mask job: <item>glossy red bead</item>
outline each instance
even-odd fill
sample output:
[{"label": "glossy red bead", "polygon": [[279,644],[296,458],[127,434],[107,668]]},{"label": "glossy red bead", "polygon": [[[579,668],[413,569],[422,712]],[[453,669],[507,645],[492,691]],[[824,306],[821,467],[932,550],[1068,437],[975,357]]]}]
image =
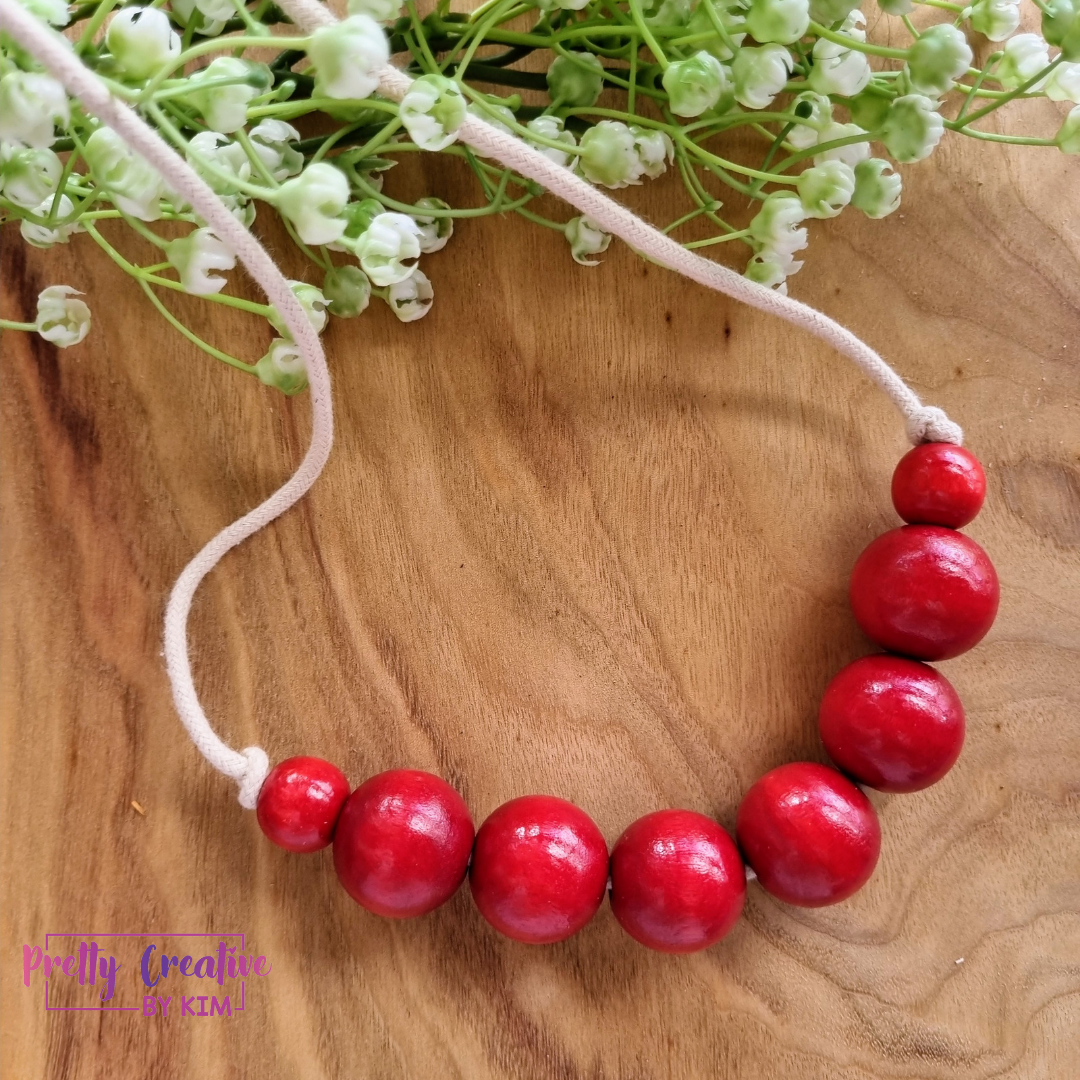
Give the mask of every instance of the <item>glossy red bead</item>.
[{"label": "glossy red bead", "polygon": [[266,836],[277,845],[292,852],[305,853],[319,850],[331,844],[340,811],[349,793],[348,779],[336,766],[322,759],[301,756],[288,759],[275,766],[267,776],[257,797],[256,814],[259,825]]},{"label": "glossy red bead", "polygon": [[880,852],[880,829],[876,814],[865,794],[836,770],[818,764],[801,762],[784,765],[766,774],[749,789],[738,811],[736,834],[742,854],[766,890],[787,903],[811,908],[844,900],[858,890],[871,876]]},{"label": "glossy red bead", "polygon": [[334,867],[343,886],[356,901],[371,912],[394,919],[425,915],[449,899],[465,878],[475,830],[466,804],[458,793],[441,778],[419,770],[391,770],[372,777],[353,792],[342,811],[334,840]]},{"label": "glossy red bead", "polygon": [[901,518],[908,523],[930,524],[959,529],[974,519],[981,509],[986,494],[986,478],[979,460],[965,448],[947,443],[925,443],[913,448],[900,460],[893,474],[891,491],[894,507]]},{"label": "glossy red bead", "polygon": [[965,535],[938,526],[908,525],[883,534],[866,547],[854,566],[850,584],[850,600],[856,620],[866,635],[885,649],[924,660],[941,660],[957,656],[977,644],[989,630],[998,611],[999,583],[992,563],[981,547]]},{"label": "glossy red bead", "polygon": [[629,826],[616,843],[611,854],[611,906],[618,921],[635,940],[651,948],[668,953],[688,953],[709,947],[726,935],[740,916],[746,897],[745,869],[736,845],[724,829],[708,817],[688,810],[663,810],[642,817]]},{"label": "glossy red bead", "polygon": [[827,687],[820,706],[819,727],[825,749],[837,766],[863,783],[878,790],[895,793],[920,791],[939,780],[955,763],[964,741],[965,723],[961,701],[950,683],[937,670],[917,661],[881,654],[860,658],[840,671]]},{"label": "glossy red bead", "polygon": [[471,889],[479,911],[494,928],[514,940],[532,944],[554,943],[573,935],[591,919],[602,902],[608,879],[608,849],[599,828],[581,809],[564,800],[547,796],[526,796],[505,803],[488,817],[477,832],[470,875]]}]

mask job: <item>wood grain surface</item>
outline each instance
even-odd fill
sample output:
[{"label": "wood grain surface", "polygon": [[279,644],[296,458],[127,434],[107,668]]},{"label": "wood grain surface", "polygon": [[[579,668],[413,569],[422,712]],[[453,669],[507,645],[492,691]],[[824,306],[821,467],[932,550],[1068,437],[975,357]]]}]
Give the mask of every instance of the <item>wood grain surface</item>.
[{"label": "wood grain surface", "polygon": [[[851,214],[814,228],[807,266],[791,288],[883,349],[928,401],[948,408],[989,470],[989,502],[968,532],[990,551],[1002,579],[1001,616],[981,647],[943,666],[968,708],[969,738],[957,768],[925,794],[874,798],[885,837],[878,871],[854,900],[816,911],[788,908],[751,885],[745,916],[724,942],[691,958],[657,956],[629,940],[606,907],[578,937],[536,949],[501,940],[477,915],[467,888],[431,917],[397,924],[365,914],[337,885],[329,853],[299,858],[274,849],[188,742],[172,709],[160,658],[163,600],[179,568],[211,534],[270,492],[299,460],[308,424],[306,397],[288,400],[195,351],[152,312],[140,292],[83,237],[47,253],[27,249],[10,229],[3,234],[3,316],[29,319],[38,289],[60,281],[85,289],[96,323],[84,344],[62,352],[32,335],[2,335],[3,1076],[35,1078],[419,1078],[834,1080],[984,1078],[1074,1080],[1080,1073],[1080,179],[1076,158],[948,140],[929,162],[905,170],[905,207],[882,223]],[[514,219],[464,224],[447,249],[425,262],[438,296],[428,319],[403,327],[381,305],[326,335],[337,392],[338,443],[326,474],[302,505],[228,557],[198,595],[193,622],[195,672],[209,713],[236,747],[259,741],[275,759],[306,751],[339,762],[354,782],[395,765],[433,769],[461,789],[478,822],[506,798],[543,791],[579,802],[612,842],[634,817],[664,806],[694,807],[731,827],[741,793],[766,769],[794,758],[823,759],[814,721],[821,690],[841,665],[868,650],[845,601],[848,570],[867,541],[895,524],[887,486],[905,437],[889,403],[846,362],[806,336],[645,264],[616,244],[595,271],[574,266],[562,238]],[[165,932],[242,932],[274,965],[232,1020],[44,1011],[40,991],[22,986],[21,947],[56,931]],[[170,296],[192,328],[254,360],[267,331],[245,316]],[[452,163],[427,158],[394,173],[395,192],[473,199],[470,179]],[[654,218],[677,205],[678,182],[668,177],[630,196]]]}]

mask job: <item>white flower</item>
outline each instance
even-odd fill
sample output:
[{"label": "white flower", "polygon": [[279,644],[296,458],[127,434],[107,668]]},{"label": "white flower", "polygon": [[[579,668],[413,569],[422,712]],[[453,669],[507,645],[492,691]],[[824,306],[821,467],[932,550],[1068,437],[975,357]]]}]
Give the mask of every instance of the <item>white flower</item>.
[{"label": "white flower", "polygon": [[161,199],[166,190],[161,176],[148,162],[129,147],[121,136],[108,127],[101,127],[94,131],[86,142],[85,157],[92,173],[116,207],[125,213],[145,221],[155,221],[161,217]]},{"label": "white flower", "polygon": [[[539,136],[571,146],[576,146],[576,138],[571,131],[565,130],[563,118],[548,114],[544,114],[527,122],[526,127]],[[543,144],[532,143],[540,153],[556,164],[565,167],[572,156],[568,153]]]},{"label": "white flower", "polygon": [[43,21],[47,22],[58,28],[66,26],[70,21],[70,14],[65,0],[20,0],[21,5]]},{"label": "white flower", "polygon": [[275,388],[288,395],[299,393],[308,385],[306,369],[299,347],[291,341],[278,338],[272,342],[268,351],[255,365],[255,374],[264,384]]},{"label": "white flower", "polygon": [[[191,90],[184,96],[199,110],[209,129],[225,134],[234,133],[246,124],[248,103],[267,89],[272,80],[265,66],[233,57],[218,57],[205,68],[191,75],[188,80]],[[237,80],[223,85],[209,85],[220,80]]]},{"label": "white flower", "polygon": [[591,52],[574,52],[557,55],[549,67],[546,74],[549,97],[567,107],[591,107],[600,96],[603,86],[603,67],[598,57]]},{"label": "white flower", "polygon": [[386,301],[398,319],[403,322],[414,321],[425,316],[433,303],[433,289],[430,281],[424,273],[417,267],[408,278],[391,285],[387,291]]},{"label": "white flower", "polygon": [[[861,52],[820,37],[814,44],[813,52],[814,62],[808,77],[808,84],[815,90],[824,95],[835,94],[851,98],[865,89],[871,77],[871,70],[866,56]],[[855,41],[865,41],[865,32],[861,26],[866,21],[861,11],[855,10],[849,14],[841,29],[841,33]]]},{"label": "white flower", "polygon": [[[35,247],[48,248],[58,243],[67,243],[71,235],[84,230],[82,225],[75,221],[58,224],[52,227],[34,223],[24,218],[20,223],[20,232],[25,241]],[[57,209],[57,217],[61,222],[73,213],[74,207],[70,197],[61,195]],[[53,201],[50,197],[32,210],[36,217],[48,218],[52,211]]]},{"label": "white flower", "polygon": [[878,219],[888,216],[900,206],[902,187],[902,180],[899,174],[895,173],[888,162],[879,158],[871,158],[859,163],[854,170],[855,187],[850,204],[863,211],[870,218]]},{"label": "white flower", "polygon": [[105,39],[107,47],[120,70],[132,80],[141,81],[150,78],[172,63],[180,52],[180,37],[172,28],[168,15],[162,10],[152,7],[127,7],[117,12],[109,24]]},{"label": "white flower", "polygon": [[348,0],[347,10],[349,15],[363,14],[380,23],[388,23],[397,19],[402,6],[401,0]]},{"label": "white flower", "polygon": [[762,43],[792,44],[804,36],[808,29],[810,20],[809,9],[809,0],[751,0],[749,10],[746,15],[746,28],[754,39]]},{"label": "white flower", "polygon": [[[328,304],[327,298],[318,287],[302,281],[290,280],[288,284],[316,333],[321,334],[325,328],[328,320],[327,310]],[[275,307],[268,319],[283,338],[292,341],[292,335],[279,311]]]},{"label": "white flower", "polygon": [[[1014,36],[1005,43],[1004,54],[994,70],[992,77],[1009,89],[1014,89],[1022,85],[1042,71],[1049,63],[1048,45],[1038,34],[1026,33]],[[1039,89],[1036,84],[1031,90]]]},{"label": "white flower", "polygon": [[1070,110],[1062,124],[1055,138],[1055,142],[1064,153],[1073,155],[1080,154],[1080,105],[1076,105]]},{"label": "white flower", "polygon": [[895,99],[889,106],[879,133],[880,140],[895,160],[902,163],[912,163],[926,158],[936,147],[944,132],[944,121],[937,111],[937,104],[926,96],[914,94]]},{"label": "white flower", "polygon": [[1020,22],[1019,0],[979,0],[964,11],[963,16],[969,18],[973,29],[985,35],[990,41],[999,42],[1004,40],[1014,33]]},{"label": "white flower", "polygon": [[423,149],[438,152],[456,140],[458,130],[466,115],[466,102],[457,83],[441,75],[429,74],[414,80],[400,103],[399,115],[412,140]]},{"label": "white flower", "polygon": [[696,117],[715,106],[728,86],[727,70],[720,61],[706,51],[700,50],[692,58],[672,62],[662,76],[662,84],[669,97],[671,111],[676,115],[686,117]]},{"label": "white flower", "polygon": [[224,7],[224,0],[220,4],[212,0],[203,0],[199,3],[194,0],[170,0],[170,8],[179,23],[186,27],[190,22],[194,13],[198,11],[201,17],[198,27],[198,33],[208,37],[217,36],[224,28],[226,22],[235,12],[235,8],[229,3],[229,13],[219,18],[213,17],[208,14],[207,8],[216,11]]},{"label": "white flower", "polygon": [[639,183],[646,168],[638,153],[634,134],[629,127],[620,121],[602,120],[584,132],[579,143],[581,152],[579,162],[582,174],[590,182],[616,189]]},{"label": "white flower", "polygon": [[963,32],[957,27],[949,23],[938,23],[925,30],[908,50],[908,58],[904,69],[912,89],[927,96],[942,96],[954,87],[954,81],[965,73],[972,61],[973,54]]},{"label": "white flower", "polygon": [[346,222],[340,216],[349,200],[349,187],[347,179],[341,171],[326,162],[319,162],[309,166],[299,175],[285,182],[276,194],[276,204],[280,212],[293,223],[304,244],[322,245],[338,240],[345,230]]},{"label": "white flower", "polygon": [[404,214],[392,212],[385,212],[376,216],[355,242],[353,248],[361,267],[374,284],[381,287],[392,285],[406,280],[415,270],[415,261],[421,255],[420,228],[412,218]]},{"label": "white flower", "polygon": [[255,152],[273,178],[279,182],[302,171],[304,161],[302,153],[290,145],[300,139],[300,133],[291,125],[280,120],[269,118],[263,120],[250,131],[250,141]]},{"label": "white flower", "polygon": [[71,298],[82,294],[71,286],[55,285],[46,288],[38,295],[36,327],[37,333],[43,338],[62,348],[70,347],[81,342],[90,330],[91,314],[89,308],[83,301]]},{"label": "white flower", "polygon": [[772,192],[764,201],[761,208],[748,227],[751,237],[759,243],[762,253],[770,253],[789,258],[796,252],[805,248],[808,242],[807,229],[798,227],[807,215],[798,195],[788,191]]},{"label": "white flower", "polygon": [[[216,131],[204,131],[198,133],[189,140],[186,156],[189,162],[219,195],[235,195],[240,191],[236,183],[230,183],[230,176],[237,182],[245,182],[251,178],[251,163],[242,146]],[[208,166],[212,166],[218,172],[213,172]]]},{"label": "white flower", "polygon": [[316,70],[316,90],[321,95],[339,99],[358,100],[370,96],[378,87],[378,71],[389,63],[389,46],[385,31],[367,14],[355,14],[338,23],[318,28],[310,37],[307,52]]},{"label": "white flower", "polygon": [[[843,162],[853,169],[861,161],[870,156],[870,147],[868,139],[820,152],[814,156],[814,164],[819,165],[828,160],[837,160]],[[868,136],[867,132],[854,123],[842,124],[833,122],[826,126],[819,134],[818,144],[825,144],[842,139],[861,135]]]},{"label": "white flower", "polygon": [[344,265],[330,269],[325,276],[322,291],[327,303],[327,310],[339,318],[350,318],[359,315],[366,309],[370,301],[371,283],[358,266]]},{"label": "white flower", "polygon": [[787,142],[796,149],[807,149],[819,142],[819,133],[832,122],[832,104],[828,96],[812,91],[804,91],[793,100],[789,111],[800,117],[802,122],[794,125],[787,135]]},{"label": "white flower", "polygon": [[749,260],[744,276],[755,282],[787,296],[786,278],[800,271],[804,262],[794,260],[791,255],[767,249],[756,254]]},{"label": "white flower", "polygon": [[36,148],[50,148],[55,141],[54,126],[67,126],[70,119],[70,107],[65,91],[59,82],[45,74],[12,70],[0,78],[0,139]]},{"label": "white flower", "polygon": [[[419,240],[421,252],[427,254],[436,252],[444,248],[453,234],[454,226],[453,217],[444,215],[436,216],[413,215],[413,219],[419,228]],[[418,208],[448,211],[451,207],[445,201],[434,197],[425,197],[418,200],[416,204]]]},{"label": "white flower", "polygon": [[837,216],[852,199],[856,183],[854,170],[842,161],[830,159],[801,172],[798,178],[797,188],[802,207],[809,217],[825,219]]},{"label": "white flower", "polygon": [[794,63],[789,51],[780,44],[767,44],[757,48],[748,46],[738,50],[731,64],[736,100],[746,108],[758,110],[766,108],[784,88]]},{"label": "white flower", "polygon": [[598,260],[589,259],[587,256],[601,253],[608,250],[612,237],[587,217],[580,216],[569,219],[564,229],[564,234],[570,246],[573,259],[582,266],[598,266]]},{"label": "white flower", "polygon": [[666,166],[674,160],[674,145],[665,131],[632,125],[630,130],[634,138],[634,145],[644,174],[651,179],[656,179],[666,171]]},{"label": "white flower", "polygon": [[63,171],[63,165],[52,149],[13,146],[5,143],[0,149],[0,189],[10,202],[27,209],[35,207],[54,194]]},{"label": "white flower", "polygon": [[1043,88],[1046,95],[1049,99],[1056,101],[1070,101],[1080,105],[1080,63],[1060,63],[1051,73]]},{"label": "white flower", "polygon": [[220,292],[226,283],[226,279],[209,272],[231,270],[236,264],[235,254],[208,228],[198,228],[186,236],[170,241],[165,250],[166,258],[177,271],[184,291],[193,295],[212,295]]}]

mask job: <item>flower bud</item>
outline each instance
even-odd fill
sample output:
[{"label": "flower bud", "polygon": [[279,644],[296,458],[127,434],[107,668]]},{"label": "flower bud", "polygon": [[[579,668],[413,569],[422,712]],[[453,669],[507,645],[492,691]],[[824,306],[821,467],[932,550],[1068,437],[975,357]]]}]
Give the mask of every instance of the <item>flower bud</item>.
[{"label": "flower bud", "polygon": [[797,273],[802,267],[804,263],[795,260],[788,254],[767,250],[756,254],[749,260],[744,276],[749,279],[786,296],[788,291],[786,283],[787,277]]},{"label": "flower bud", "polygon": [[397,19],[401,10],[402,4],[401,0],[348,0],[347,10],[349,15],[366,15],[381,24],[389,23]]},{"label": "flower bud", "polygon": [[793,61],[789,51],[779,44],[768,44],[758,47],[742,47],[736,54],[731,64],[736,100],[746,108],[758,110],[768,107],[786,85],[788,77],[793,68]]},{"label": "flower bud", "polygon": [[612,237],[587,217],[580,216],[569,219],[564,228],[564,234],[570,246],[573,259],[582,266],[598,266],[598,260],[590,260],[587,256],[601,253],[608,250]]},{"label": "flower bud", "polygon": [[870,158],[859,163],[854,169],[855,187],[850,203],[872,219],[878,219],[889,215],[899,207],[901,199],[902,179],[883,158]]},{"label": "flower bud", "polygon": [[555,58],[547,70],[546,78],[550,99],[568,107],[590,107],[598,100],[603,87],[603,70],[601,62],[595,54],[586,52],[573,52]]},{"label": "flower bud", "polygon": [[910,85],[916,92],[931,96],[942,96],[952,89],[955,80],[966,72],[972,61],[973,54],[962,31],[951,23],[941,23],[927,28],[909,49],[905,69]]},{"label": "flower bud", "polygon": [[386,301],[397,318],[403,322],[414,322],[426,315],[433,302],[433,289],[430,281],[424,273],[417,268],[406,279],[393,283],[387,290]]},{"label": "flower bud", "polygon": [[36,148],[49,148],[55,141],[54,126],[67,126],[70,119],[70,107],[65,91],[59,82],[45,74],[12,70],[0,78],[0,139]]},{"label": "flower bud", "polygon": [[89,308],[83,301],[71,298],[82,293],[67,285],[53,285],[38,293],[36,331],[43,338],[62,348],[70,347],[83,341],[90,329],[91,315]]},{"label": "flower bud", "polygon": [[[248,102],[268,90],[273,78],[266,65],[231,57],[219,57],[211,62],[207,67],[191,75],[188,80],[192,90],[184,96],[200,112],[210,130],[230,135],[246,124]],[[209,85],[220,80],[237,80],[225,85]]]},{"label": "flower bud", "polygon": [[[20,232],[24,240],[32,246],[43,249],[47,249],[58,243],[67,243],[71,235],[85,230],[77,220],[52,226],[36,224],[25,218],[20,221]],[[62,221],[72,215],[74,208],[72,201],[67,195],[61,195],[57,209],[57,218]],[[38,217],[47,218],[52,214],[53,200],[51,196],[32,210],[33,214]]]},{"label": "flower bud", "polygon": [[944,121],[936,111],[937,105],[927,97],[916,93],[895,99],[891,104],[880,129],[879,138],[894,159],[902,163],[910,163],[922,160],[932,152],[944,134]]},{"label": "flower bud", "polygon": [[216,193],[223,195],[236,195],[239,191],[237,184],[229,182],[228,178],[210,171],[203,163],[207,163],[239,182],[246,182],[251,176],[251,162],[240,144],[215,131],[201,131],[190,139],[186,156],[189,162]]},{"label": "flower bud", "polygon": [[776,253],[788,257],[807,246],[807,229],[797,227],[807,216],[799,196],[790,191],[777,191],[767,196],[756,216],[751,220],[748,231],[764,252]]},{"label": "flower bud", "polygon": [[346,223],[341,214],[349,200],[349,187],[347,179],[340,170],[325,162],[318,162],[308,166],[301,174],[286,181],[277,191],[275,201],[280,212],[293,223],[301,240],[306,244],[323,245],[339,239],[345,231]]},{"label": "flower bud", "polygon": [[144,221],[157,221],[162,215],[160,203],[166,189],[161,176],[148,162],[129,147],[121,136],[108,127],[100,127],[91,134],[86,143],[84,157],[95,179],[108,194],[113,204],[123,212]]},{"label": "flower bud", "polygon": [[27,209],[35,207],[53,195],[63,172],[63,165],[55,153],[48,148],[15,147],[4,143],[0,148],[0,190],[10,202]]},{"label": "flower bud", "polygon": [[801,118],[803,122],[792,127],[787,136],[787,142],[797,149],[806,149],[816,144],[819,140],[820,132],[832,123],[832,104],[828,96],[812,91],[804,91],[793,100],[790,111]]},{"label": "flower bud", "polygon": [[374,198],[366,198],[359,201],[348,203],[340,215],[346,223],[342,238],[327,245],[333,250],[346,251],[354,253],[355,243],[376,217],[385,211],[384,205]]},{"label": "flower bud", "polygon": [[167,14],[158,8],[137,6],[122,9],[116,13],[109,24],[105,38],[106,45],[121,72],[129,79],[139,81],[148,79],[170,65],[180,53],[180,37],[173,29]]},{"label": "flower bud", "polygon": [[[444,248],[453,234],[454,226],[453,218],[447,215],[427,216],[420,214],[414,214],[413,219],[419,228],[419,240],[421,253],[428,254],[436,252]],[[436,197],[423,197],[417,201],[416,206],[421,209],[429,209],[447,211],[451,209],[448,203]]]},{"label": "flower bud", "polygon": [[1071,63],[1080,62],[1080,0],[1047,0],[1043,5],[1042,26],[1043,36],[1049,44],[1059,47],[1065,60]]},{"label": "flower bud", "polygon": [[378,72],[389,63],[389,46],[385,32],[374,19],[364,13],[350,16],[341,22],[318,28],[310,37],[307,52],[316,70],[316,92],[320,95],[339,99],[358,100],[370,96],[378,87]]},{"label": "flower bud", "polygon": [[300,133],[291,125],[278,119],[266,118],[250,130],[250,141],[255,152],[273,178],[279,182],[302,171],[304,160],[302,153],[290,144],[300,140]]},{"label": "flower bud", "polygon": [[420,228],[412,218],[404,214],[392,212],[384,212],[375,217],[362,235],[354,242],[353,249],[363,270],[375,285],[383,287],[402,282],[414,272],[415,262],[421,254],[420,237]]},{"label": "flower bud", "polygon": [[876,131],[884,121],[891,101],[889,97],[874,92],[872,87],[851,100],[848,104],[851,120],[867,131]]},{"label": "flower bud", "polygon": [[714,107],[727,87],[728,82],[725,70],[720,61],[705,51],[699,51],[690,59],[672,62],[662,76],[662,84],[669,97],[671,111],[676,115],[684,117],[695,117]]},{"label": "flower bud", "polygon": [[165,250],[165,255],[171,265],[177,270],[183,290],[188,294],[205,296],[219,293],[226,283],[226,278],[209,273],[215,270],[231,270],[235,265],[235,255],[210,229],[205,227],[196,229],[186,236],[170,241]]},{"label": "flower bud", "polygon": [[630,131],[634,138],[634,145],[644,174],[651,179],[656,179],[666,171],[666,166],[674,160],[674,146],[668,134],[661,130],[632,125]]},{"label": "flower bud", "polygon": [[987,37],[989,41],[999,42],[1004,40],[1014,33],[1020,22],[1019,0],[978,0],[963,13],[969,18],[973,29]]},{"label": "flower bud", "polygon": [[[808,76],[808,84],[815,90],[823,95],[835,94],[846,97],[853,97],[862,92],[871,80],[871,70],[867,58],[863,53],[826,39],[818,38],[813,47],[814,64]],[[861,12],[856,10],[849,14],[840,32],[856,41],[865,41],[865,32],[861,27],[866,21]]]},{"label": "flower bud", "polygon": [[291,341],[278,338],[272,342],[268,351],[255,365],[255,374],[265,385],[273,387],[290,396],[299,393],[307,387],[308,383],[306,369],[298,346]]},{"label": "flower bud", "polygon": [[751,0],[750,7],[746,15],[746,29],[755,40],[762,43],[792,44],[804,36],[809,28],[809,0]]},{"label": "flower bud", "polygon": [[819,24],[829,27],[845,19],[854,11],[858,10],[858,0],[810,0],[809,9],[811,18]]},{"label": "flower bud", "polygon": [[[577,145],[574,134],[564,128],[564,122],[561,117],[545,114],[528,121],[526,127],[532,132],[549,140],[560,142],[572,147]],[[549,146],[533,143],[536,149],[542,154],[557,165],[566,166],[571,156],[568,152],[562,151]]]},{"label": "flower bud", "polygon": [[466,101],[457,83],[441,75],[429,74],[417,78],[411,85],[400,103],[399,115],[414,143],[427,151],[440,151],[455,141],[459,127],[467,115]]},{"label": "flower bud", "polygon": [[366,309],[370,301],[371,289],[370,281],[359,268],[351,265],[346,265],[330,269],[325,276],[322,291],[327,303],[327,310],[336,317],[347,318],[358,316]]},{"label": "flower bud", "polygon": [[1055,139],[1056,143],[1061,150],[1068,154],[1080,154],[1080,105],[1076,105],[1067,115]]},{"label": "flower bud", "polygon": [[835,160],[843,162],[853,169],[863,160],[870,156],[868,133],[858,125],[853,123],[843,124],[833,122],[826,126],[819,134],[819,144],[825,144],[847,138],[860,136],[867,136],[864,140],[818,152],[814,157],[815,166],[829,160]]},{"label": "flower bud", "polygon": [[842,161],[831,159],[806,170],[799,175],[797,188],[802,207],[809,217],[825,219],[837,216],[852,199],[856,181],[853,169]]},{"label": "flower bud", "polygon": [[1069,101],[1080,104],[1080,63],[1060,63],[1051,73],[1046,81],[1043,89],[1047,98],[1056,101]]},{"label": "flower bud", "polygon": [[[316,333],[321,335],[329,319],[326,312],[328,302],[322,291],[318,287],[302,281],[290,280],[288,284]],[[292,335],[280,313],[276,308],[272,308],[271,314],[267,318],[282,337],[288,341],[292,341]]]},{"label": "flower bud", "polygon": [[615,189],[639,183],[645,167],[638,153],[634,133],[621,121],[602,120],[586,131],[581,137],[579,144],[581,152],[579,159],[582,175],[591,182]]},{"label": "flower bud", "polygon": [[1046,42],[1038,34],[1026,33],[1011,38],[1005,43],[1003,56],[994,69],[993,76],[1006,88],[1015,89],[1040,73],[1049,63],[1049,56]]}]

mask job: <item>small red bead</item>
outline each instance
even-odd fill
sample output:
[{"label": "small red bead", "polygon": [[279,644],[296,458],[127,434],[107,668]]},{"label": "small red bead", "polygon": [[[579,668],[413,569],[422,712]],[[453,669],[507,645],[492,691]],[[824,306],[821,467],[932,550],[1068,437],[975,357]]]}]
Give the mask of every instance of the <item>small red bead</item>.
[{"label": "small red bead", "polygon": [[353,899],[373,913],[392,918],[405,918],[424,915],[449,900],[464,879],[475,833],[468,808],[459,794],[441,778],[419,770],[392,770],[371,777],[350,796],[340,816],[334,842],[334,865],[341,883]]},{"label": "small red bead", "polygon": [[945,528],[926,525],[908,525],[883,534],[871,543],[857,559],[850,581],[850,600],[856,620],[866,635],[883,648],[923,660],[940,660],[955,657],[976,645],[988,631],[998,611],[999,585],[993,565],[984,550],[967,536]]},{"label": "small red bead", "polygon": [[960,528],[973,520],[982,507],[986,491],[986,477],[978,459],[962,447],[947,443],[925,443],[913,448],[900,460],[893,474],[891,491],[894,508],[905,522]]},{"label": "small red bead", "polygon": [[772,770],[750,787],[738,811],[736,832],[740,849],[766,891],[788,903],[811,908],[847,899],[871,877],[880,851],[880,828],[875,812],[865,794],[835,770],[815,763],[791,763]]},{"label": "small red bead", "polygon": [[608,851],[602,834],[589,816],[570,802],[547,796],[528,796],[508,801],[491,814],[477,832],[470,877],[471,892],[482,915],[497,930],[514,940],[532,944],[547,944],[563,940],[580,930],[593,916],[602,902],[608,879]]},{"label": "small red bead", "polygon": [[953,687],[939,672],[920,662],[888,655],[872,655],[854,661],[837,674],[826,689],[819,712],[820,733],[828,755],[842,769],[870,787],[892,793],[911,792],[924,789],[939,780],[954,765],[963,744],[965,728],[963,707]]},{"label": "small red bead", "polygon": [[305,853],[323,849],[331,843],[340,812],[350,790],[346,776],[336,766],[319,758],[299,756],[282,761],[269,772],[258,795],[256,806],[257,820],[264,834],[277,845],[292,852]]},{"label": "small red bead", "polygon": [[686,953],[703,949],[720,940],[731,929],[742,911],[746,894],[745,870],[736,845],[724,829],[707,816],[687,810],[664,810],[647,815],[632,823],[617,841],[611,853],[611,906],[618,921],[636,941],[664,953]]}]

